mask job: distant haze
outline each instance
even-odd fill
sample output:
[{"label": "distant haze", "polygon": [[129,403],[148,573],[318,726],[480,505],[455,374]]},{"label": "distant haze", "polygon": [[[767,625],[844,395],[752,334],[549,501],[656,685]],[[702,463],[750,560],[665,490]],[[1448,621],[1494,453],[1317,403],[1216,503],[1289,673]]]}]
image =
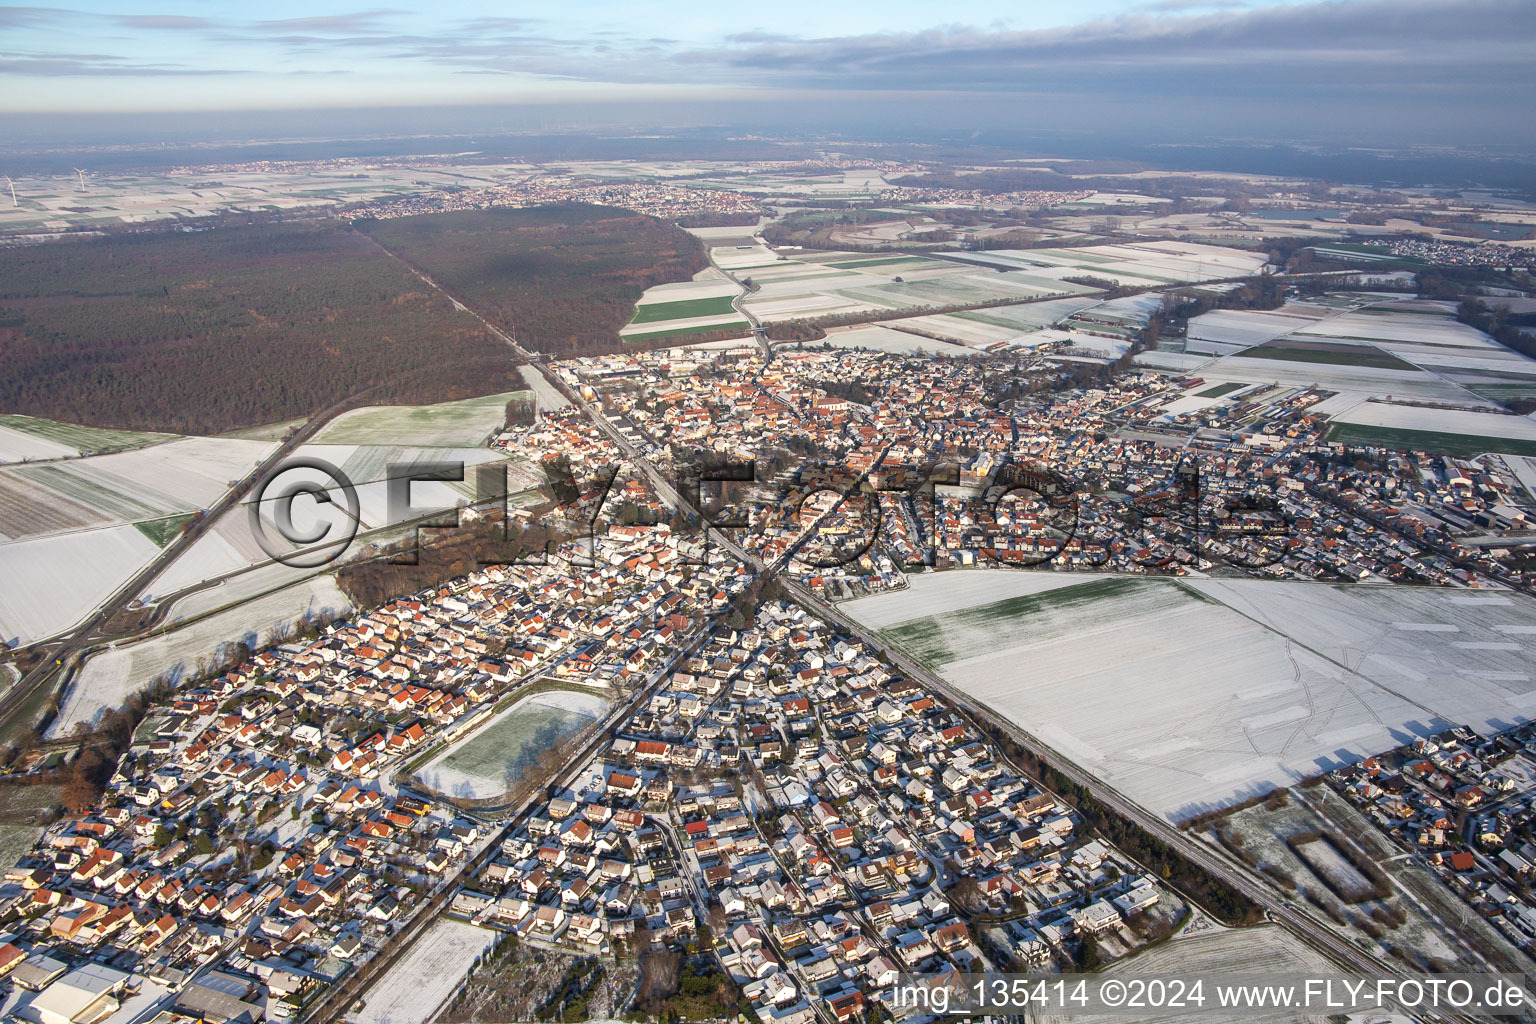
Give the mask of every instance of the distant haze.
[{"label": "distant haze", "polygon": [[[251,6],[180,0],[135,8],[128,2],[0,8],[0,84],[6,100],[0,126],[13,144],[137,142],[411,132],[433,133],[628,128],[641,124],[757,124],[774,130],[894,135],[936,131],[1066,132],[1158,142],[1284,139],[1374,145],[1451,145],[1527,153],[1534,141],[1536,5],[1526,0],[1347,0],[1319,3],[1249,3],[1237,0],[975,2],[953,8],[897,0],[845,4],[589,3],[571,7],[496,5],[447,0],[414,11],[355,9],[329,1]],[[175,120],[152,115],[177,110],[203,115]]]}]

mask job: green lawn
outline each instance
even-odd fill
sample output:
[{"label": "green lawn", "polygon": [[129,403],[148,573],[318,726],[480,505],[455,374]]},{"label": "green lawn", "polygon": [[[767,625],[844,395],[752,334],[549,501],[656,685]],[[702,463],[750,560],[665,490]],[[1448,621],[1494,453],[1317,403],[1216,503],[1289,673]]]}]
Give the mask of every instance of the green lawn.
[{"label": "green lawn", "polygon": [[637,324],[727,314],[733,312],[732,296],[716,296],[705,298],[646,304],[638,307],[631,323]]},{"label": "green lawn", "polygon": [[182,514],[154,520],[134,522],[135,528],[162,549],[175,538],[185,524],[193,518],[193,514]]},{"label": "green lawn", "polygon": [[634,334],[623,335],[622,340],[627,343],[705,333],[726,330],[740,329],[744,334],[749,331],[750,325],[745,320],[670,329]]},{"label": "green lawn", "polygon": [[1226,382],[1196,394],[1196,397],[1209,398],[1218,398],[1248,386],[1242,382]]},{"label": "green lawn", "polygon": [[0,425],[50,441],[79,449],[104,452],[125,450],[149,445],[172,439],[180,435],[161,433],[128,431],[91,427],[17,414],[0,415]]},{"label": "green lawn", "polygon": [[1267,343],[1244,351],[1240,354],[1248,357],[1336,365],[1346,365],[1414,371],[1417,367],[1382,350],[1369,346],[1302,346]]}]

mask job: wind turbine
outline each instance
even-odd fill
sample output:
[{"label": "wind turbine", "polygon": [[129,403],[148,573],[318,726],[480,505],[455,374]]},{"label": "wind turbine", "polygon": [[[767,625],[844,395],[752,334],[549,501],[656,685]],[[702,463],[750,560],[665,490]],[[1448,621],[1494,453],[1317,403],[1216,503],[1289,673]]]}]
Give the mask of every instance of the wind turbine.
[{"label": "wind turbine", "polygon": [[17,198],[14,186],[14,182],[7,175],[6,177],[7,181],[13,201],[13,207],[19,206],[19,202]]},{"label": "wind turbine", "polygon": [[79,168],[73,168],[79,177],[79,190],[83,192],[85,191],[84,171]]}]

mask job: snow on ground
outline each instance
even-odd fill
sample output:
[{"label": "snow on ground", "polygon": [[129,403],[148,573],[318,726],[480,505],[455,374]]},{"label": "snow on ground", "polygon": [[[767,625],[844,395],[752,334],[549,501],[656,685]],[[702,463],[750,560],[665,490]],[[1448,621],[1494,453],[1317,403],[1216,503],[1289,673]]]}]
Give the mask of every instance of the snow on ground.
[{"label": "snow on ground", "polygon": [[0,426],[0,463],[20,461],[30,459],[46,459],[75,456],[79,453],[76,448],[5,426]]},{"label": "snow on ground", "polygon": [[128,451],[85,458],[10,466],[0,469],[0,538],[15,538],[110,522],[142,522],[195,511],[208,506],[227,490],[229,483],[247,474],[273,447],[271,442],[193,437]]},{"label": "snow on ground", "polygon": [[[1328,960],[1279,927],[1267,924],[1239,930],[1209,927],[1187,933],[1105,968],[1107,973],[1121,977],[1183,975],[1242,974],[1261,983],[1273,982],[1276,975],[1321,976],[1334,969]],[[1052,1013],[1031,1013],[1027,1019],[1044,1024],[1113,1024],[1135,1020],[1138,1024],[1183,1024],[1191,1018],[1191,1011],[1186,1007],[1176,1009],[1128,1011]],[[1290,1010],[1255,1010],[1225,1019],[1240,1020],[1247,1024],[1280,1024],[1315,1019]],[[1209,984],[1204,991],[1210,1006],[1217,999]]]},{"label": "snow on ground", "polygon": [[1536,422],[1523,416],[1452,409],[1425,408],[1377,402],[1362,402],[1334,416],[1334,421],[1338,422],[1478,436],[1536,440]]},{"label": "snow on ground", "polygon": [[267,595],[247,603],[203,618],[192,624],[143,640],[111,646],[89,657],[71,682],[49,736],[67,735],[77,721],[94,722],[105,708],[120,705],[125,699],[163,673],[178,681],[195,673],[202,659],[210,659],[224,642],[242,641],[254,648],[268,641],[273,626],[290,622],[303,612],[342,611],[347,607],[344,597],[326,577]]},{"label": "snow on ground", "polygon": [[172,624],[184,622],[239,603],[252,601],[263,595],[281,593],[290,599],[287,612],[274,602],[268,609],[273,621],[291,621],[312,612],[347,612],[351,603],[329,575],[315,576],[315,569],[296,568],[279,563],[272,563],[233,576],[226,580],[178,599],[167,614],[166,622]]},{"label": "snow on ground", "polygon": [[130,524],[0,544],[0,640],[16,646],[61,632],[82,620],[138,570],[153,560],[159,552],[154,542]]},{"label": "snow on ground", "polygon": [[377,406],[361,408],[343,413],[324,427],[314,439],[314,443],[341,444],[462,447],[482,444],[506,422],[506,403],[517,393],[505,393],[458,401],[422,406]]},{"label": "snow on ground", "polygon": [[1314,323],[1323,310],[1312,306],[1286,307],[1271,311],[1231,310],[1215,310],[1190,319],[1188,326],[1186,350],[1192,352],[1223,354],[1263,343]]},{"label": "snow on ground", "polygon": [[1465,405],[1479,404],[1479,400],[1466,390],[1429,373],[1416,370],[1405,370],[1232,355],[1223,357],[1200,369],[1200,375],[1212,384],[1228,381],[1260,382],[1295,387],[1316,386],[1329,391],[1352,393],[1356,402],[1368,396],[1382,396]]},{"label": "snow on ground", "polygon": [[1337,586],[1292,582],[1063,577],[1061,585],[1043,583],[1040,573],[971,571],[913,577],[909,590],[850,601],[844,609],[888,640],[1145,806],[1175,820],[1298,780],[1458,723],[1495,731],[1536,717],[1536,602],[1521,595],[1383,586]]},{"label": "snow on ground", "polygon": [[28,460],[76,457],[86,450],[92,452],[129,449],[175,439],[177,435],[163,433],[124,431],[92,427],[17,414],[0,414],[0,463]]},{"label": "snow on ground", "polygon": [[1403,302],[1373,306],[1327,319],[1315,324],[1304,326],[1295,333],[1298,338],[1332,338],[1352,340],[1397,341],[1449,347],[1479,349],[1491,346],[1494,342],[1483,332],[1454,319],[1455,309],[1445,311],[1443,303],[1424,302],[1418,303]]},{"label": "snow on ground", "polygon": [[598,694],[572,690],[539,693],[519,700],[490,723],[454,745],[418,772],[418,778],[433,789],[456,797],[483,800],[503,795],[539,755],[560,739],[577,732],[606,713],[610,703]]},{"label": "snow on ground", "polygon": [[1157,350],[1151,350],[1135,354],[1133,360],[1136,364],[1152,368],[1179,371],[1194,370],[1212,361],[1210,357],[1205,355]]},{"label": "snow on ground", "polygon": [[935,353],[964,357],[980,354],[978,350],[901,332],[893,329],[876,325],[866,325],[849,330],[830,332],[824,342],[838,348],[859,348],[898,354],[908,354],[920,352]]},{"label": "snow on ground", "polygon": [[443,919],[430,926],[414,943],[406,954],[365,992],[363,1010],[347,1015],[352,1024],[421,1024],[432,1019],[443,1003],[452,995],[471,968],[476,958],[493,944],[496,933],[461,921]]},{"label": "snow on ground", "polygon": [[518,367],[519,373],[535,394],[537,405],[540,411],[550,411],[564,408],[572,404],[566,397],[537,370],[531,366],[523,365]]}]

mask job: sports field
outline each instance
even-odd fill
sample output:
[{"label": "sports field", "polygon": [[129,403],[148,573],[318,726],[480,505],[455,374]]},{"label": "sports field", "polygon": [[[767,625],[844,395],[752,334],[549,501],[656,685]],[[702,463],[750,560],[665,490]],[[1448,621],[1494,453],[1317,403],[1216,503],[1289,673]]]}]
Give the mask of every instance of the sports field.
[{"label": "sports field", "polygon": [[536,694],[518,701],[489,724],[424,767],[416,776],[424,783],[442,794],[467,799],[492,799],[506,793],[536,761],[543,751],[602,717],[608,709],[609,701],[589,691],[562,690]]}]

